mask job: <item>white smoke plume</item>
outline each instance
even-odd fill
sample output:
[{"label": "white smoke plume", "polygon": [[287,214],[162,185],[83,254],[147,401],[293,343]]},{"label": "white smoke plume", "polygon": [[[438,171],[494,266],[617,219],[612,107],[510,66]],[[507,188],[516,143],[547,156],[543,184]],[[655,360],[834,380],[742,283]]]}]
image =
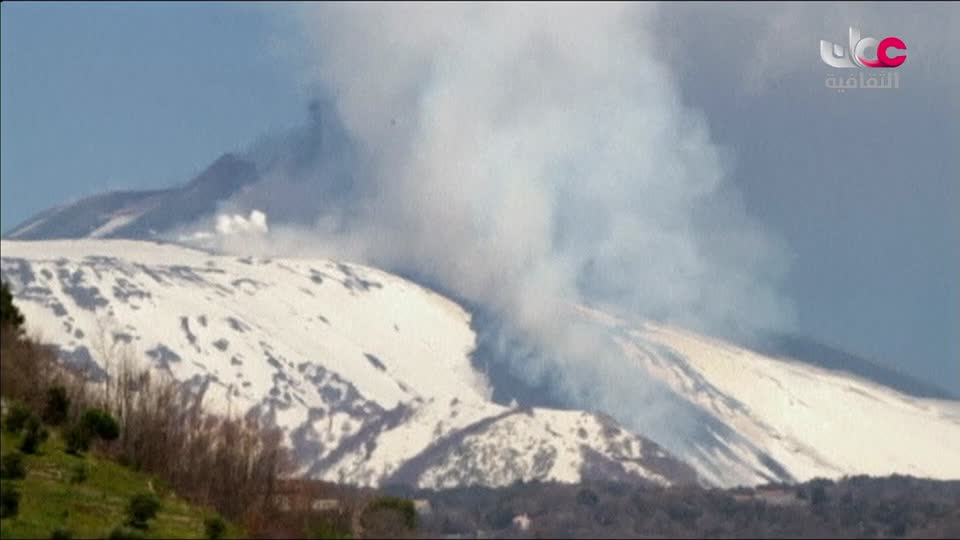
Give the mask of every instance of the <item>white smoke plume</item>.
[{"label": "white smoke plume", "polygon": [[213,247],[228,250],[242,249],[243,243],[245,242],[262,240],[262,236],[269,232],[266,214],[258,210],[252,210],[247,218],[241,214],[218,213],[213,220],[213,231],[209,230],[209,224],[204,222],[188,227],[186,231],[176,230],[171,232],[167,235],[177,241],[204,247]]},{"label": "white smoke plume", "polygon": [[268,230],[266,215],[262,212],[258,210],[252,210],[248,218],[238,214],[231,215],[227,214],[221,214],[217,216],[215,226],[216,232],[222,235],[247,234],[250,233],[266,233]]},{"label": "white smoke plume", "polygon": [[[494,346],[531,380],[552,373],[559,377],[559,392],[572,404],[605,410],[636,426],[640,408],[651,414],[651,395],[636,367],[628,365],[610,343],[570,308],[584,303],[633,319],[646,317],[720,333],[782,327],[790,322],[790,308],[776,290],[786,266],[782,248],[751,221],[725,177],[725,154],[711,142],[705,118],[684,107],[651,31],[655,7],[647,5],[351,4],[305,5],[297,12],[311,77],[325,89],[356,150],[352,203],[330,208],[317,195],[317,226],[309,231],[271,228],[271,251],[291,253],[318,253],[352,258],[419,277],[494,315],[504,329]],[[277,185],[310,185],[310,179],[282,178]]]},{"label": "white smoke plume", "polygon": [[368,170],[362,172],[364,204],[354,234],[373,258],[429,275],[465,297],[519,312],[521,318],[553,317],[538,304],[556,299],[612,303],[628,311],[659,314],[687,323],[746,323],[753,326],[777,326],[785,313],[774,287],[781,267],[770,240],[749,222],[734,195],[724,191],[722,154],[710,143],[705,119],[681,106],[669,72],[656,58],[657,43],[647,41],[647,6],[601,5],[471,5],[348,5],[311,6],[304,14],[307,35],[315,47],[317,76],[331,89],[348,132],[357,139]]}]

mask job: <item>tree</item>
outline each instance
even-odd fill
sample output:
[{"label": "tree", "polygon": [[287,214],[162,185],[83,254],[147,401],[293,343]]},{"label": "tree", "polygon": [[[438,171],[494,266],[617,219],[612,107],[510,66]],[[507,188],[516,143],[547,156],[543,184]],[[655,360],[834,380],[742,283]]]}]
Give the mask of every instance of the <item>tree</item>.
[{"label": "tree", "polygon": [[24,429],[24,434],[19,446],[20,451],[26,454],[34,454],[38,451],[41,444],[46,441],[49,435],[48,431],[43,427],[39,417],[33,415],[28,419]]},{"label": "tree", "polygon": [[70,405],[70,400],[67,394],[66,388],[58,385],[48,389],[43,414],[43,418],[46,423],[53,426],[60,425],[66,420]]},{"label": "tree", "polygon": [[85,428],[92,434],[97,436],[105,441],[111,441],[115,440],[119,437],[120,429],[118,422],[108,413],[101,409],[93,408],[85,411],[80,421],[81,425]]},{"label": "tree", "polygon": [[0,460],[0,478],[11,479],[11,480],[24,478],[26,473],[23,461],[23,455],[19,452],[12,452],[3,456]]},{"label": "tree", "polygon": [[149,493],[142,493],[132,497],[127,509],[128,521],[128,525],[140,529],[146,529],[148,520],[152,519],[160,509],[160,502],[157,497]]},{"label": "tree", "polygon": [[578,504],[592,507],[597,505],[599,501],[598,495],[592,490],[584,488],[586,489],[582,489],[577,493],[576,500]]},{"label": "tree", "polygon": [[13,298],[7,283],[3,282],[0,286],[0,326],[9,327],[18,335],[22,332],[22,327],[24,322],[24,318],[21,312],[13,302]]},{"label": "tree", "polygon": [[0,488],[0,518],[6,518],[15,516],[18,512],[20,499],[20,494],[14,485],[5,482]]},{"label": "tree", "polygon": [[815,481],[813,485],[811,496],[811,504],[815,507],[819,507],[823,505],[828,501],[828,497],[826,491],[824,483]]},{"label": "tree", "polygon": [[360,520],[365,531],[376,537],[403,537],[411,535],[418,524],[418,517],[413,502],[407,499],[389,496],[381,496],[374,499],[362,512]]},{"label": "tree", "polygon": [[223,537],[223,536],[226,531],[226,522],[219,516],[213,516],[205,520],[205,536],[210,540],[218,540]]},{"label": "tree", "polygon": [[112,530],[108,537],[109,540],[140,540],[144,538],[143,532],[125,527],[119,526]]},{"label": "tree", "polygon": [[60,527],[56,529],[51,532],[50,539],[53,540],[70,540],[73,538],[73,534],[69,529]]},{"label": "tree", "polygon": [[109,413],[101,409],[93,408],[85,411],[79,421],[70,426],[64,431],[65,449],[68,454],[78,455],[88,450],[95,436],[107,442],[117,440],[120,434],[120,425]]},{"label": "tree", "polygon": [[64,433],[65,446],[65,450],[68,454],[75,455],[79,455],[88,450],[92,439],[92,435],[89,430],[85,428],[82,424],[77,423],[66,429]]},{"label": "tree", "polygon": [[23,402],[15,401],[10,406],[4,422],[4,428],[7,432],[16,434],[23,430],[32,415],[31,410]]},{"label": "tree", "polygon": [[88,473],[87,468],[85,463],[81,462],[76,464],[71,468],[70,473],[70,482],[76,484],[82,483],[86,481],[88,477]]}]

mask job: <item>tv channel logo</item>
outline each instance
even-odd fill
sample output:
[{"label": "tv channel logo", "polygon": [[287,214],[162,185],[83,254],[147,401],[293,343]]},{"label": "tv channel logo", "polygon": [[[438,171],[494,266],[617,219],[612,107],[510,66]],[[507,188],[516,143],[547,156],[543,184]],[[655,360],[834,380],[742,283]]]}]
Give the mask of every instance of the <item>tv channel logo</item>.
[{"label": "tv channel logo", "polygon": [[[850,27],[847,47],[846,49],[841,45],[824,40],[820,40],[820,55],[824,63],[835,68],[895,68],[903,64],[906,59],[906,45],[900,38],[891,36],[878,41],[875,37],[862,37],[859,28]],[[867,58],[866,53],[870,48],[875,48],[875,59]]]}]

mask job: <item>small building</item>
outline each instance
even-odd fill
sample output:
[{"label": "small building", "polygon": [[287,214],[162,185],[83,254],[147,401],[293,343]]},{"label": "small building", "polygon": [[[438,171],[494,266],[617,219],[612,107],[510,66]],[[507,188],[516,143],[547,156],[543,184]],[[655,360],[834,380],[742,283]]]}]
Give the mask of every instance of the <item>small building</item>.
[{"label": "small building", "polygon": [[335,510],[340,507],[340,501],[337,499],[322,499],[318,498],[312,500],[310,505],[311,510],[317,512]]},{"label": "small building", "polygon": [[512,519],[513,526],[517,529],[521,531],[527,531],[530,527],[532,521],[528,514],[524,513],[516,516]]},{"label": "small building", "polygon": [[412,501],[417,514],[422,515],[428,515],[432,513],[432,505],[428,499],[416,499]]}]

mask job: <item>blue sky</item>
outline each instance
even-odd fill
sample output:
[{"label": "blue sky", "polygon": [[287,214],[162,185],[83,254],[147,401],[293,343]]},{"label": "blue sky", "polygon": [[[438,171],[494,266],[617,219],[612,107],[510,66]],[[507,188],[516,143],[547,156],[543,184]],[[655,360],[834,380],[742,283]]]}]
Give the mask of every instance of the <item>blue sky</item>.
[{"label": "blue sky", "polygon": [[5,231],[41,208],[108,189],[160,187],[185,182],[223,152],[242,147],[264,132],[290,126],[302,119],[306,98],[284,68],[270,42],[277,30],[256,6],[243,4],[117,3],[57,4],[5,2],[0,9],[2,28],[2,227]]},{"label": "blue sky", "polygon": [[[713,140],[732,152],[732,176],[750,213],[787,242],[793,258],[783,289],[796,306],[798,331],[960,392],[960,191],[958,78],[956,26],[960,25],[956,4],[844,5],[811,6],[670,7],[662,25],[664,54],[675,69],[685,103],[707,115]],[[224,152],[240,149],[261,135],[301,123],[311,89],[298,69],[298,52],[284,7],[240,4],[21,4],[5,2],[0,7],[2,54],[0,58],[0,202],[0,227],[4,231],[42,209],[105,190],[162,187],[185,182]],[[848,24],[860,24],[869,35],[899,35],[908,43],[909,59],[901,70],[902,89],[898,92],[839,96],[822,87],[827,70],[815,55],[819,39],[843,40]]]}]

